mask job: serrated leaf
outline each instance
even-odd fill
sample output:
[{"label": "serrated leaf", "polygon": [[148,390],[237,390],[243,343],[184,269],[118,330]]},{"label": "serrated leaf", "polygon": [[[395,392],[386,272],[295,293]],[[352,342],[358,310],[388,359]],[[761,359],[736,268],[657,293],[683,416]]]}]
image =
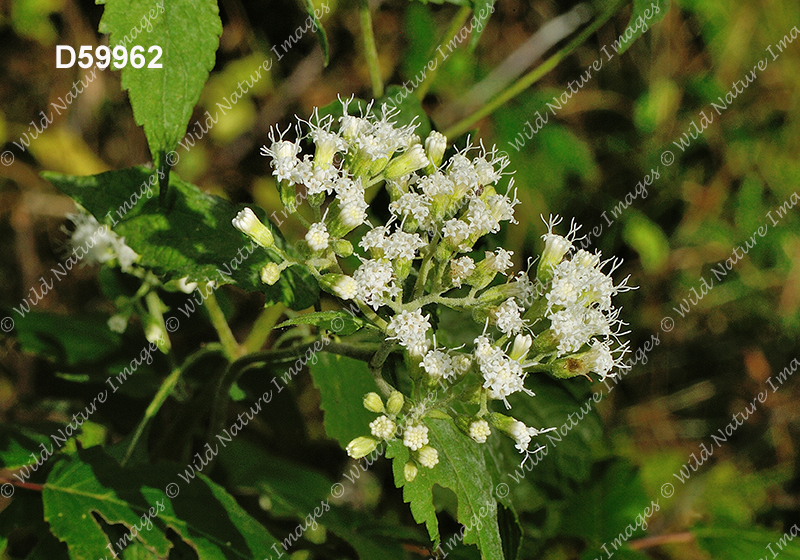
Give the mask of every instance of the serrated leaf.
[{"label": "serrated leaf", "polygon": [[[494,485],[488,473],[483,454],[478,444],[466,437],[454,427],[450,421],[427,418],[425,422],[429,429],[429,444],[439,451],[439,463],[432,469],[420,467],[417,475],[411,483],[404,479],[404,466],[410,457],[409,449],[398,440],[389,441],[386,456],[393,459],[393,469],[396,486],[402,487],[404,500],[409,503],[415,520],[425,524],[435,549],[442,541],[433,498],[433,489],[436,485],[452,490],[458,499],[457,519],[463,526],[463,544],[477,544],[485,560],[502,560],[504,556],[503,545],[498,526],[498,507],[494,495]],[[448,535],[444,542],[462,543],[461,532],[452,536]]]},{"label": "serrated leaf", "polygon": [[333,311],[327,311],[311,313],[290,319],[276,326],[276,328],[284,328],[289,326],[305,324],[311,325],[333,331],[340,336],[346,336],[351,334],[370,324],[368,321],[344,311],[331,310]]},{"label": "serrated leaf", "polygon": [[653,26],[664,18],[669,8],[669,0],[634,0],[632,14],[629,22],[622,34],[617,54],[621,55],[630,48],[633,43]]},{"label": "serrated leaf", "polygon": [[[268,286],[260,281],[260,270],[266,263],[278,260],[264,249],[253,245],[250,240],[230,224],[238,209],[223,199],[205,193],[195,186],[180,180],[174,174],[170,181],[171,188],[166,208],[160,208],[158,201],[158,186],[152,183],[153,171],[142,166],[85,177],[77,177],[45,172],[44,177],[83,206],[101,222],[113,227],[114,232],[124,237],[127,244],[140,255],[138,264],[152,270],[166,281],[187,277],[192,281],[214,281],[218,284],[234,283],[245,291],[260,291],[266,294],[268,304],[280,301],[295,310],[306,309],[318,299],[318,286],[308,272],[296,266],[285,269],[276,285]],[[269,221],[260,209],[254,208],[264,223],[271,227],[278,246],[293,255],[293,249],[284,243],[279,231]]]},{"label": "serrated leaf", "polygon": [[[222,30],[218,6],[216,0],[95,0],[105,6],[98,30],[102,33],[110,33],[109,46],[113,48],[123,43],[129,53],[136,44],[143,47],[147,63],[141,68],[134,68],[129,61],[122,70],[121,88],[128,91],[136,123],[143,126],[153,159],[157,161],[159,153],[173,151],[184,135],[194,107],[197,103],[209,73],[215,64],[215,56]],[[157,55],[148,51],[153,46],[161,47],[163,53],[156,64],[161,63],[162,68],[149,68],[150,61]]]},{"label": "serrated leaf", "polygon": [[[200,558],[219,559],[250,559],[264,556],[278,542],[244,511],[224,489],[199,473],[188,483],[179,484],[180,495],[170,500],[164,492],[168,484],[181,483],[176,468],[156,467],[125,469],[97,448],[77,452],[79,456],[66,459],[55,465],[42,492],[45,519],[49,524],[54,535],[69,546],[70,558],[77,560],[100,557],[110,544],[117,549],[119,541],[112,544],[93,515],[100,515],[106,523],[124,525],[136,540],[160,557],[165,557],[173,545],[165,535],[165,527],[173,529],[186,542],[194,548]],[[153,528],[147,530],[149,518]]]},{"label": "serrated leaf", "polygon": [[366,410],[363,405],[363,396],[367,393],[375,390],[375,383],[366,363],[351,358],[324,353],[319,354],[317,363],[309,366],[314,382],[321,395],[321,407],[324,412],[324,424],[327,435],[337,440],[343,448],[354,438],[365,434],[368,430],[368,424],[375,419],[376,415]]}]

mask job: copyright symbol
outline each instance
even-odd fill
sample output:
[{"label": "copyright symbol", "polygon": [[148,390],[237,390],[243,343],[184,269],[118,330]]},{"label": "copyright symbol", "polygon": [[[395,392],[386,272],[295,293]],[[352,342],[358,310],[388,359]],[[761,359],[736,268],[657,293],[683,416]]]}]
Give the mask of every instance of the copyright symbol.
[{"label": "copyright symbol", "polygon": [[179,160],[179,156],[177,152],[175,151],[171,151],[166,155],[166,159],[167,163],[171,166],[175,166],[178,162]]},{"label": "copyright symbol", "polygon": [[335,498],[341,498],[343,495],[345,490],[343,485],[340,483],[335,483],[331,488],[331,495]]},{"label": "copyright symbol", "polygon": [[10,166],[14,161],[14,154],[10,151],[4,151],[0,156],[0,160],[4,166]]},{"label": "copyright symbol", "polygon": [[667,316],[662,319],[661,323],[661,327],[664,332],[669,332],[673,330],[674,326],[674,321],[671,317]]},{"label": "copyright symbol", "polygon": [[661,492],[662,496],[666,498],[670,498],[674,493],[674,486],[670,483],[664,483],[661,488]]},{"label": "copyright symbol", "polygon": [[11,331],[14,327],[14,321],[11,317],[7,317],[0,321],[0,329],[2,329],[2,331],[7,333]]},{"label": "copyright symbol", "polygon": [[178,318],[174,316],[167,318],[165,325],[167,329],[171,334],[177,331],[180,325]]},{"label": "copyright symbol", "polygon": [[507,484],[505,483],[501,483],[497,485],[495,490],[497,497],[501,498],[505,498],[508,496],[509,492],[509,488]]},{"label": "copyright symbol", "polygon": [[4,483],[0,489],[0,494],[1,494],[3,498],[7,498],[7,499],[12,497],[14,493],[14,487],[13,485],[9,483]]},{"label": "copyright symbol", "polygon": [[178,496],[179,492],[179,487],[175,482],[168,484],[165,490],[167,495],[170,499],[173,499]]},{"label": "copyright symbol", "polygon": [[666,166],[670,166],[674,161],[674,156],[672,152],[668,150],[667,150],[662,153],[661,158],[661,162]]},{"label": "copyright symbol", "polygon": [[331,322],[331,329],[335,332],[339,332],[343,330],[345,325],[344,322],[343,318],[339,317],[335,317]]}]

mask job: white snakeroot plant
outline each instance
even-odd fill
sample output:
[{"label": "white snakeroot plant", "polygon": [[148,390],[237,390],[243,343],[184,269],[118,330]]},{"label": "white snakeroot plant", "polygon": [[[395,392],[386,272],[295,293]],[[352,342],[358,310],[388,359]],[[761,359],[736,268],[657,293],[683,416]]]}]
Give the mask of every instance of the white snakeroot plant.
[{"label": "white snakeroot plant", "polygon": [[[364,318],[382,333],[383,344],[369,363],[387,403],[376,393],[367,393],[363,406],[379,416],[369,425],[370,435],[354,439],[346,448],[352,458],[364,457],[382,441],[400,440],[409,449],[411,460],[403,467],[407,481],[416,477],[420,467],[434,469],[440,457],[429,436],[428,418],[451,419],[459,430],[478,445],[486,442],[494,430],[510,438],[522,455],[529,456],[532,439],[549,429],[530,427],[517,419],[490,409],[497,400],[508,411],[514,398],[535,398],[528,379],[533,372],[545,372],[560,378],[595,375],[602,379],[616,374],[628,349],[619,310],[612,305],[613,296],[629,289],[624,280],[616,285],[610,275],[622,262],[575,248],[579,228],[573,223],[565,237],[554,232],[561,218],[550,217],[537,269],[514,272],[513,253],[504,249],[473,251],[485,235],[498,232],[503,222],[515,223],[516,191],[510,178],[505,189],[497,190],[509,160],[495,149],[469,144],[445,160],[447,138],[433,131],[423,140],[416,135],[417,124],[395,125],[396,114],[384,106],[375,111],[370,104],[359,116],[348,113],[350,100],[344,100],[342,117],[314,115],[297,126],[298,137],[292,142],[276,129],[270,133],[272,144],[261,149],[270,160],[284,206],[308,229],[304,239],[297,244],[301,259],[292,259],[275,247],[269,229],[247,208],[233,220],[233,225],[284,260],[261,275],[272,284],[287,266],[306,266],[325,291],[359,306]],[[450,347],[436,342],[440,311],[446,308],[462,313],[463,320],[472,322],[472,344]],[[379,373],[392,351],[402,351],[410,388],[404,395],[390,386]],[[381,185],[388,194],[385,223],[372,223],[367,205]],[[308,201],[308,210],[300,210],[298,201]],[[314,153],[302,153],[309,141]]]}]

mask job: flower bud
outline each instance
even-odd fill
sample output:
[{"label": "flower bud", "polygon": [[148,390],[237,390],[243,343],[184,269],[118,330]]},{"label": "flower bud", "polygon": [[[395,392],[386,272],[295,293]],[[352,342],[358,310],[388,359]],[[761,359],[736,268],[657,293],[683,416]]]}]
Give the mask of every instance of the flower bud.
[{"label": "flower bud", "polygon": [[278,188],[281,202],[286,209],[287,213],[292,213],[296,212],[297,206],[297,198],[296,187],[294,184],[290,184],[288,180],[284,180],[279,183]]},{"label": "flower bud", "polygon": [[408,482],[412,482],[416,478],[418,471],[416,464],[412,461],[408,461],[404,466],[404,479]]},{"label": "flower bud", "polygon": [[322,289],[344,300],[354,299],[358,292],[358,284],[352,277],[341,274],[333,273],[329,273],[322,276],[319,280],[319,284]]},{"label": "flower bud", "polygon": [[384,170],[383,175],[385,179],[390,180],[396,179],[411,173],[427,166],[429,162],[425,155],[425,151],[421,144],[415,144],[409,149],[391,160]]},{"label": "flower bud", "polygon": [[441,164],[447,145],[447,137],[436,131],[432,131],[425,140],[425,152],[429,162],[429,164],[426,170],[429,174],[433,173]]},{"label": "flower bud", "polygon": [[359,459],[369,454],[377,448],[378,442],[375,438],[362,436],[354,439],[347,445],[346,450],[349,456],[354,459]]},{"label": "flower bud", "polygon": [[404,404],[404,398],[403,394],[398,391],[392,391],[387,401],[386,405],[386,409],[389,414],[395,415],[399,413],[402,409]]},{"label": "flower bud", "polygon": [[428,445],[426,445],[419,449],[418,452],[417,461],[423,466],[432,469],[439,462],[438,451],[434,448]]},{"label": "flower bud", "polygon": [[572,243],[564,237],[554,234],[545,234],[543,237],[545,241],[545,246],[538,264],[537,273],[537,278],[542,282],[546,282],[552,278],[552,268],[560,262],[572,247]]},{"label": "flower bud", "polygon": [[511,352],[509,354],[509,358],[513,360],[521,361],[524,359],[532,345],[533,340],[531,336],[518,334],[515,339],[513,345]]},{"label": "flower bud", "polygon": [[263,267],[260,272],[260,277],[262,282],[270,286],[275,284],[279,280],[281,269],[276,263],[269,263]]},{"label": "flower bud", "polygon": [[245,234],[262,247],[267,248],[274,246],[274,238],[269,228],[264,225],[250,208],[246,207],[238,213],[232,221],[233,226],[240,231]]},{"label": "flower bud", "polygon": [[310,249],[315,252],[319,252],[328,248],[330,236],[324,222],[319,222],[311,225],[305,236],[305,239]]},{"label": "flower bud", "polygon": [[344,258],[348,257],[353,254],[353,246],[351,242],[345,239],[336,239],[332,242],[332,246],[335,254],[340,257]]},{"label": "flower bud", "polygon": [[363,406],[368,410],[375,413],[384,413],[384,406],[383,402],[381,398],[377,393],[373,392],[369,392],[364,396],[363,401]]}]

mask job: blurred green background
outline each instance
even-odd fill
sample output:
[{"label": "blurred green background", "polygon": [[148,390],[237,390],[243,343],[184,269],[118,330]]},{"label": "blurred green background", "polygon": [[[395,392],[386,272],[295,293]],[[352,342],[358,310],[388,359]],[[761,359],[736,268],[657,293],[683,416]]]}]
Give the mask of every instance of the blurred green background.
[{"label": "blurred green background", "polygon": [[[764,548],[800,522],[800,405],[800,376],[778,383],[775,376],[800,356],[800,207],[793,205],[800,193],[800,72],[800,5],[794,0],[684,0],[671,2],[665,18],[652,26],[622,55],[610,46],[626,28],[632,8],[628,5],[532,87],[477,124],[477,138],[508,153],[521,205],[516,208],[520,224],[503,231],[497,241],[521,263],[541,250],[542,215],[556,213],[582,224],[592,248],[626,259],[617,276],[640,288],[618,297],[634,351],[658,336],[658,343],[598,405],[603,431],[586,426],[565,438],[565,457],[587,463],[568,476],[542,468],[513,491],[527,504],[519,511],[526,537],[521,558],[607,558],[601,551],[650,501],[661,497],[660,509],[619,558],[758,558],[770,552]],[[119,85],[119,72],[103,72],[23,152],[14,144],[85,75],[83,69],[55,69],[55,44],[97,44],[102,6],[78,0],[16,0],[0,7],[0,143],[15,159],[0,170],[0,303],[6,315],[65,253],[64,215],[73,203],[37,175],[41,170],[87,174],[149,162],[146,140]],[[255,201],[269,212],[280,207],[266,158],[257,155],[272,125],[282,127],[341,96],[370,97],[370,81],[361,47],[356,2],[330,0],[323,21],[332,49],[328,68],[311,31],[279,60],[274,51],[307,16],[298,4],[282,1],[219,0],[224,29],[216,65],[190,123],[190,131],[268,57],[274,65],[190,152],[182,152],[176,172],[209,192],[237,202]],[[526,42],[554,18],[575,8],[576,2],[500,0],[474,50],[464,42],[444,59],[436,53],[459,6],[391,0],[372,7],[382,75],[388,86],[413,79],[431,59],[440,61],[422,102],[436,129],[445,130],[470,111],[468,103],[482,95],[476,86]],[[0,341],[0,415],[6,423],[58,419],[60,394],[49,385],[55,366],[28,354],[13,334]],[[96,267],[82,267],[50,293],[36,309],[63,315],[110,311],[113,305],[100,293]],[[672,475],[706,444],[763,391],[769,396],[683,485]],[[308,441],[323,439],[313,386],[309,382],[297,389]],[[549,106],[599,58],[603,66],[554,113]],[[573,406],[552,411],[552,424],[559,427],[593,388],[580,380]],[[377,470],[378,492],[400,501],[386,471]],[[785,558],[800,558],[800,540],[779,552]],[[523,53],[517,59],[525,71],[543,60]],[[359,508],[376,502],[367,490],[353,500]],[[733,84],[749,75],[756,78],[738,94]],[[578,8],[596,15],[606,6],[599,2]],[[665,499],[661,491],[666,481],[675,484],[675,495]],[[289,238],[301,231],[289,221],[282,229]],[[532,135],[537,112],[549,121]],[[300,450],[293,459],[313,463],[313,456]],[[698,135],[702,116],[714,120]],[[544,59],[566,42],[545,50]],[[474,554],[461,547],[453,556]]]}]

